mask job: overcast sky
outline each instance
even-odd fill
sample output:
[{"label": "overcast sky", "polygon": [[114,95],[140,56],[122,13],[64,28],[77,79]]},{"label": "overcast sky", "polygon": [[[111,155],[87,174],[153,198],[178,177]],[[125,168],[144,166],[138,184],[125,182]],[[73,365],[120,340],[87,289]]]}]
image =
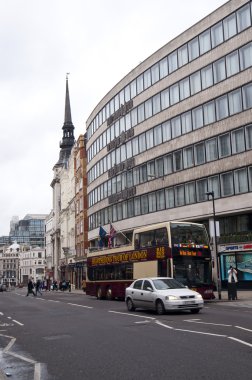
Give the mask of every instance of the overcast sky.
[{"label": "overcast sky", "polygon": [[11,217],[15,215],[22,219],[28,214],[49,213],[52,207],[52,189],[50,185],[53,178],[53,167],[59,157],[59,142],[62,138],[62,128],[64,120],[65,85],[66,72],[70,72],[69,85],[72,119],[75,129],[75,138],[85,132],[87,118],[98,103],[112,87],[138,64],[179,34],[226,2],[226,0],[65,0],[0,0],[0,142],[0,236],[9,234]]}]

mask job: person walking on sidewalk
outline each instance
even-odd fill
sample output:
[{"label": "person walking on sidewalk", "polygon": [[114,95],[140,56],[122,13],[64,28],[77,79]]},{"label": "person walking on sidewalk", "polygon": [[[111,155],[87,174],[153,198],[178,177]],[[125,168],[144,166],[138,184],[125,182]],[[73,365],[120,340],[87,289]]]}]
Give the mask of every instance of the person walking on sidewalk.
[{"label": "person walking on sidewalk", "polygon": [[42,297],[41,287],[41,283],[39,279],[36,281],[35,290],[35,294],[37,297],[37,293],[41,293],[40,294]]},{"label": "person walking on sidewalk", "polygon": [[36,296],[33,289],[34,289],[34,285],[32,279],[29,279],[27,289],[27,295],[25,296],[29,296],[30,292],[31,293],[34,295],[32,296]]},{"label": "person walking on sidewalk", "polygon": [[237,274],[237,270],[231,266],[230,267],[228,271],[228,299],[231,300],[237,300],[237,281],[238,283]]}]

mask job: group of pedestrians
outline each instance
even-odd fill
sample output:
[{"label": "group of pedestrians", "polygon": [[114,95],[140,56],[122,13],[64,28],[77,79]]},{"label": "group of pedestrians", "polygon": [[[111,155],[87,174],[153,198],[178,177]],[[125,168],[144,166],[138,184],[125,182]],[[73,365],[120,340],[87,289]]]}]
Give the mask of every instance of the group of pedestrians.
[{"label": "group of pedestrians", "polygon": [[29,279],[27,287],[27,295],[25,296],[29,296],[29,294],[33,294],[33,296],[37,296],[38,294],[39,293],[42,297],[42,284],[40,280],[39,279],[34,283],[32,279]]}]

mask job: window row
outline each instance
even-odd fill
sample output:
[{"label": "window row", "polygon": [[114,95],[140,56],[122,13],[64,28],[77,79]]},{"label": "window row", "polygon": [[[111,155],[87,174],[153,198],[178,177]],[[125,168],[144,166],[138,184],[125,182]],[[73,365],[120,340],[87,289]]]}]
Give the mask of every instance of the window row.
[{"label": "window row", "polygon": [[103,209],[93,214],[89,218],[89,230],[95,229],[102,225],[137,216],[172,208],[203,202],[208,200],[207,192],[214,191],[215,199],[246,193],[252,191],[252,167],[250,166],[212,176],[207,178],[203,178],[198,180],[163,189],[136,197]]},{"label": "window row", "polygon": [[199,142],[193,145],[184,147],[184,148],[170,153],[166,155],[147,162],[144,164],[122,173],[103,183],[88,194],[88,201],[89,207],[106,198],[114,194],[119,193],[126,189],[157,178],[166,176],[175,172],[213,161],[252,149],[252,125],[247,125],[207,140]]},{"label": "window row", "polygon": [[88,150],[88,163],[92,160],[93,157],[116,137],[120,136],[121,133],[133,127],[156,114],[177,103],[199,92],[224,80],[231,76],[236,74],[252,66],[252,43],[250,43],[234,51],[218,60],[165,89],[130,111],[127,115],[123,116],[112,125],[101,135],[93,143]]},{"label": "window row", "polygon": [[251,26],[251,9],[252,5],[248,3],[216,24],[206,30],[152,66],[120,91],[117,95],[110,100],[96,116],[88,127],[87,132],[88,140],[108,117],[115,113],[120,107],[123,104],[136,96],[152,85],[186,64],[202,55],[219,45]]},{"label": "window row", "polygon": [[252,108],[252,82],[247,85],[232,91],[182,114],[175,117],[157,126],[130,140],[105,156],[90,169],[88,173],[88,183],[90,183],[115,165],[139,154],[158,145],[205,126],[233,115],[247,109]]}]

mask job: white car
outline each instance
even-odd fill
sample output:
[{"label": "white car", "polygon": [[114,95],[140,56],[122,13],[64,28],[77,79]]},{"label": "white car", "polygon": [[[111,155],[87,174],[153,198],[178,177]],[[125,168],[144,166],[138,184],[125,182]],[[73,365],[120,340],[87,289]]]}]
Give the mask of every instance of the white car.
[{"label": "white car", "polygon": [[168,311],[189,310],[193,313],[198,313],[203,308],[204,304],[203,298],[198,292],[191,290],[173,278],[167,277],[156,277],[154,278],[143,278],[135,280],[126,290],[126,294],[125,299],[128,310],[133,312],[136,308],[147,309],[151,309],[156,310],[157,314],[161,315]]}]

